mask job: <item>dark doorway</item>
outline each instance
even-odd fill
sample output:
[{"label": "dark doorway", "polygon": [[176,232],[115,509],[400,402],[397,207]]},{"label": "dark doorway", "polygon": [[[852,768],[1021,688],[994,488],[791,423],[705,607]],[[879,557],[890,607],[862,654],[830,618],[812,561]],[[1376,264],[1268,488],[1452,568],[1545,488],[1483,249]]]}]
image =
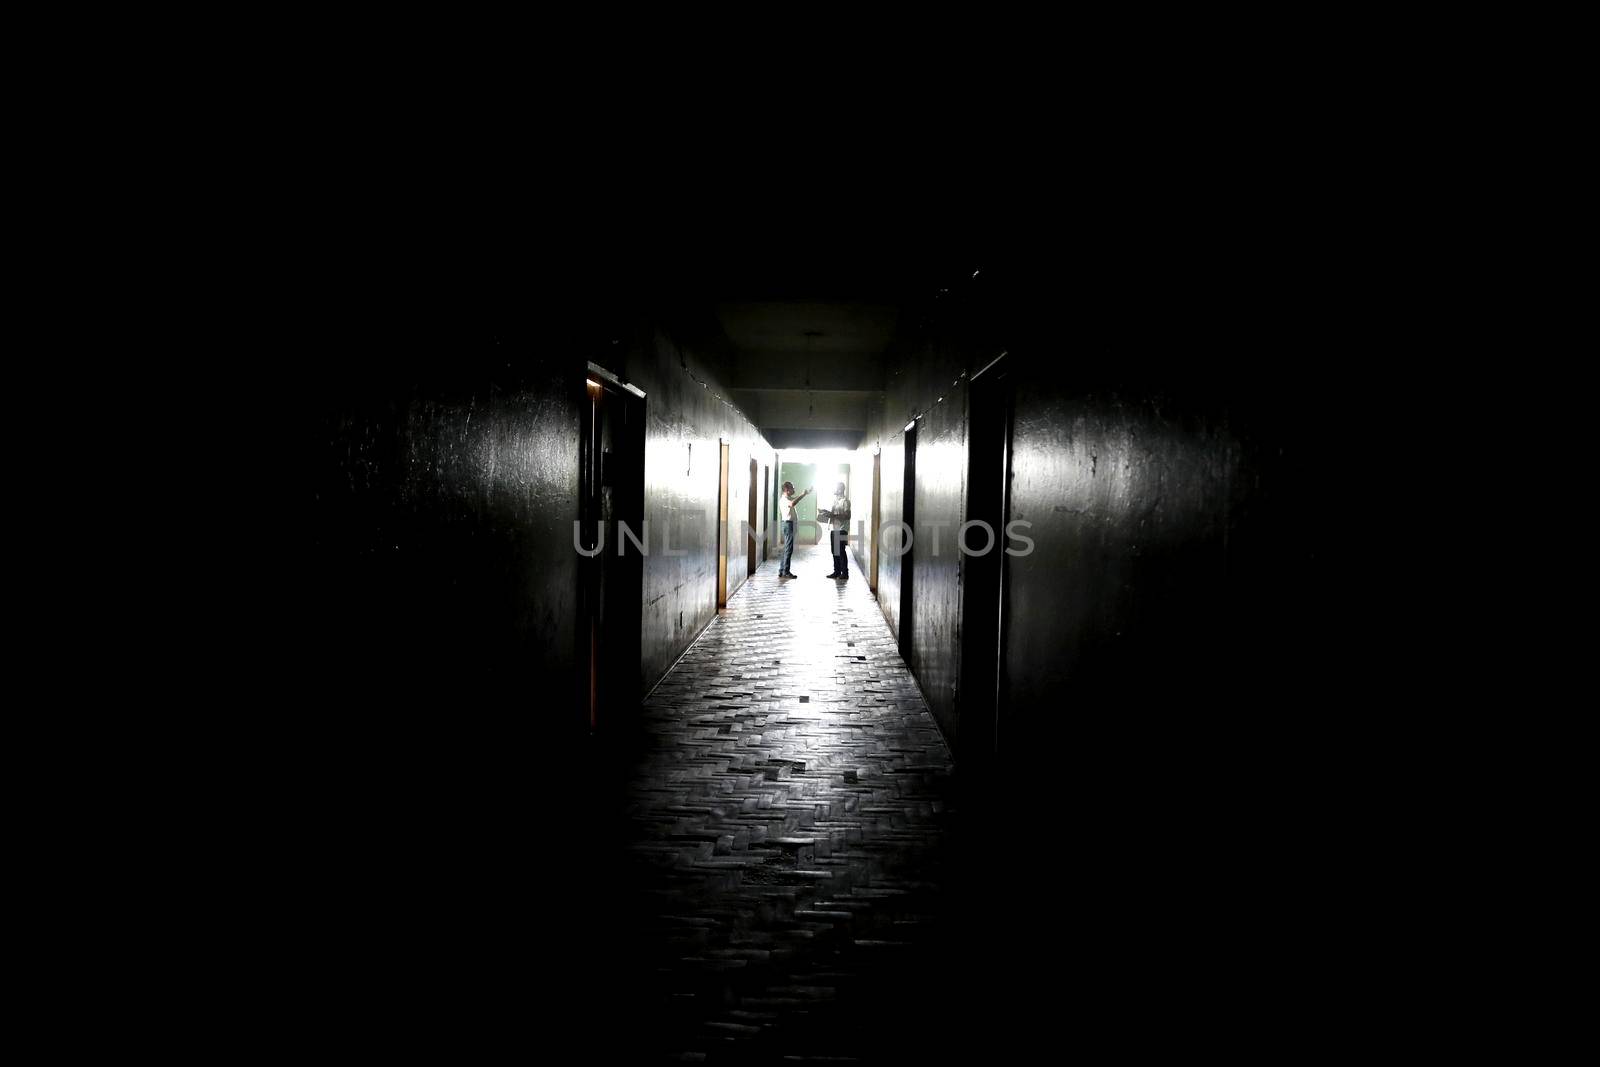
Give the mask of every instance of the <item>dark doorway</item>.
[{"label": "dark doorway", "polygon": [[914,420],[905,430],[903,502],[902,506],[903,538],[903,552],[900,558],[900,604],[898,634],[899,652],[909,666],[913,663],[912,651],[913,647],[912,632],[914,593],[915,523],[915,469],[917,426]]},{"label": "dark doorway", "polygon": [[1009,521],[1010,445],[1014,393],[1004,355],[973,376],[969,389],[966,523],[982,522],[987,528],[962,526],[961,653],[957,734],[961,757],[983,762],[998,754],[1000,731],[1004,724],[1002,650],[1005,640],[1007,563],[1005,526]]},{"label": "dark doorway", "polygon": [[754,575],[758,565],[756,534],[758,520],[757,509],[758,477],[758,465],[752,457],[749,467],[749,490],[747,502],[747,525],[743,535],[747,548],[747,577]]},{"label": "dark doorway", "polygon": [[718,547],[716,605],[718,609],[725,608],[727,602],[729,541],[728,533],[729,517],[729,445],[724,441],[720,446],[719,475]]},{"label": "dark doorway", "polygon": [[624,525],[635,538],[643,537],[645,394],[592,363],[588,365],[580,423],[579,540],[584,549],[579,566],[579,685],[590,731],[607,731],[622,725],[638,699],[641,617],[642,553],[623,533]]},{"label": "dark doorway", "polygon": [[869,589],[875,593],[878,587],[879,557],[881,534],[881,453],[875,452],[873,458],[873,466],[871,508],[868,521],[875,525],[869,532],[871,548],[868,579]]},{"label": "dark doorway", "polygon": [[[770,468],[763,467],[762,472],[762,508],[763,522],[762,527],[763,531],[770,529],[770,511],[769,507],[770,479]],[[768,560],[768,537],[762,535],[760,539],[761,545],[761,561]]]}]

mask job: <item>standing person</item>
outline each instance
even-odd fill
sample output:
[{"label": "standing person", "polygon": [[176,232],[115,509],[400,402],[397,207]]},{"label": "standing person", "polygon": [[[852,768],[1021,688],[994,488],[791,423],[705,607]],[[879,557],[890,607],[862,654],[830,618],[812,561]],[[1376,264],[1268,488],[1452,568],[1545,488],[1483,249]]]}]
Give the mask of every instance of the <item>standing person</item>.
[{"label": "standing person", "polygon": [[779,578],[796,578],[790,569],[794,546],[796,525],[795,508],[813,489],[809,488],[797,496],[792,482],[785,481],[782,486],[783,494],[780,504],[783,521],[782,526],[783,545],[780,560]]},{"label": "standing person", "polygon": [[835,495],[830,511],[831,536],[834,571],[827,577],[835,579],[848,580],[848,565],[846,550],[850,512],[850,505],[845,482],[838,482]]}]

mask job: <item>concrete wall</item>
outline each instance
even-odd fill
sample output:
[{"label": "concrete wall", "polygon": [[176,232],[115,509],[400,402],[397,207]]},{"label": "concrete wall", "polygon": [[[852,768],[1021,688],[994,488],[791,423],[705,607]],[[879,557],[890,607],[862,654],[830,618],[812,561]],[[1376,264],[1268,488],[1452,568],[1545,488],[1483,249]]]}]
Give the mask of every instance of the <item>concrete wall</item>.
[{"label": "concrete wall", "polygon": [[[578,493],[578,414],[582,375],[548,351],[497,344],[492,338],[429,335],[411,339],[416,346],[329,359],[316,374],[311,466],[301,487],[308,510],[297,527],[307,600],[293,659],[311,668],[325,696],[376,704],[422,705],[447,696],[460,708],[533,711],[548,701],[550,681],[573,676],[577,575],[570,535]],[[530,687],[529,678],[546,679],[545,687]]]},{"label": "concrete wall", "polygon": [[[911,668],[957,757],[951,895],[966,902],[968,974],[1005,973],[1019,944],[1041,957],[1079,959],[1122,1007],[1147,1004],[1143,983],[1173,981],[1185,992],[1212,980],[1218,960],[1247,960],[1256,974],[1283,974],[1285,954],[1322,960],[1328,921],[1366,888],[1344,893],[1334,856],[1350,844],[1339,815],[1362,803],[1356,747],[1385,744],[1347,692],[1369,630],[1323,571],[1352,547],[1328,534],[1337,513],[1368,507],[1365,495],[1329,495],[1330,468],[1355,462],[1366,376],[1341,377],[1353,358],[1323,341],[1326,319],[1276,295],[1267,312],[1261,287],[1196,294],[1119,279],[1098,291],[1054,284],[1021,285],[911,315],[914,331],[891,357],[884,410],[862,448],[882,447],[883,523],[903,516],[904,424],[919,414],[915,539],[914,618],[899,619],[903,563],[880,551],[879,602],[892,628],[908,633]],[[964,518],[969,376],[1004,351],[1015,383],[1010,517],[1031,523],[1032,555],[1010,559],[996,764],[962,746],[961,556],[931,555],[932,524]],[[972,992],[973,1016],[1023,1030],[1050,1016],[1052,999],[995,987]],[[1040,879],[1040,850],[1058,854],[1086,922],[1060,924],[1053,909],[1060,887]],[[1389,478],[1381,440],[1371,478]],[[1371,510],[1371,537],[1386,536],[1382,511]],[[1113,289],[1130,294],[1123,303],[1098,298]]]},{"label": "concrete wall", "polygon": [[[874,530],[904,521],[905,425],[917,415],[916,508],[910,557],[916,569],[909,662],[942,729],[953,742],[959,730],[956,702],[959,683],[959,629],[960,562],[956,534],[964,518],[965,438],[965,392],[962,378],[971,355],[946,337],[932,331],[911,341],[890,366],[883,405],[862,449],[866,457],[865,492],[869,494],[872,447],[881,448],[881,513],[874,517]],[[878,598],[893,631],[900,634],[901,585],[906,559],[880,547]],[[858,546],[858,560],[870,560],[870,542]],[[891,550],[899,544],[899,534],[891,531],[884,542]]]},{"label": "concrete wall", "polygon": [[[967,379],[1005,351],[1016,387],[1011,517],[1032,524],[1033,554],[1011,560],[1003,691],[1011,708],[1001,742],[1025,750],[1071,727],[1108,722],[1109,707],[1170,708],[1197,695],[1240,703],[1282,685],[1292,659],[1283,631],[1265,620],[1304,616],[1283,590],[1286,583],[1309,587],[1316,539],[1303,456],[1317,451],[1313,436],[1328,405],[1255,373],[1263,348],[1197,362],[1194,347],[1214,351],[1202,318],[1162,318],[1138,333],[1086,323],[1074,338],[1070,318],[1048,303],[1022,306],[1019,293],[989,294],[922,310],[890,359],[883,411],[869,430],[861,454],[882,448],[882,509],[871,525],[899,522],[904,514],[905,423],[918,416],[910,665],[941,727],[960,753],[960,630],[962,561],[955,534],[965,518]],[[882,550],[877,599],[897,635],[904,561]],[[867,566],[871,542],[863,538],[856,557]]]},{"label": "concrete wall", "polygon": [[[577,990],[592,989],[602,975],[585,975],[597,932],[610,922],[604,865],[616,855],[608,836],[621,822],[623,752],[592,743],[576,690],[578,563],[571,532],[578,507],[580,414],[589,359],[646,391],[646,483],[651,552],[642,569],[640,686],[652,685],[715,615],[718,437],[732,443],[731,517],[747,515],[749,458],[771,468],[771,451],[745,418],[718,399],[717,375],[663,330],[521,291],[488,308],[472,294],[429,288],[404,301],[386,298],[336,341],[317,333],[275,367],[290,415],[293,498],[282,555],[294,580],[278,589],[261,670],[236,679],[240,690],[270,694],[259,715],[246,715],[249,742],[269,759],[258,799],[270,832],[246,825],[240,832],[246,848],[283,846],[259,879],[303,929],[333,932],[315,940],[340,966],[373,969],[407,990],[427,987],[430,1012],[482,972],[480,946],[504,942],[508,917],[533,913],[564,917],[529,930],[528,944]],[[745,577],[743,545],[736,545],[728,572],[735,591]],[[433,933],[400,946],[393,931],[420,922]],[[485,325],[510,318],[514,328],[496,336]],[[498,995],[484,982],[475,1006]]]},{"label": "concrete wall", "polygon": [[1010,626],[1005,662],[1012,713],[1010,732],[1034,737],[1048,726],[1040,717],[1087,712],[1113,698],[1124,707],[1206,694],[1218,700],[1222,686],[1239,684],[1220,634],[1230,631],[1229,540],[1236,532],[1236,513],[1260,471],[1244,469],[1242,447],[1230,431],[1226,409],[1209,410],[1205,398],[1158,397],[1146,391],[1075,390],[1061,382],[1035,381],[1017,397],[1013,447],[1012,518],[1030,523],[1033,553],[1010,561]]},{"label": "concrete wall", "polygon": [[[771,470],[774,455],[751,423],[722,397],[716,369],[674,341],[664,328],[633,321],[555,325],[544,338],[474,338],[443,330],[407,337],[400,349],[350,356],[342,366],[324,366],[311,418],[312,450],[304,533],[312,612],[301,654],[315,660],[330,689],[420,704],[430,695],[471,703],[476,692],[519,713],[560,714],[575,667],[577,568],[571,526],[577,513],[579,408],[588,358],[646,392],[645,474],[649,553],[643,563],[641,692],[653,685],[716,614],[719,439],[730,442],[730,596],[747,578],[740,521],[748,516],[750,459]],[[765,534],[757,484],[758,529]]]},{"label": "concrete wall", "polygon": [[[759,536],[766,537],[767,519],[760,514],[761,468],[772,469],[775,455],[755,427],[729,399],[715,359],[654,324],[639,329],[610,369],[646,392],[647,420],[645,474],[646,516],[653,544],[643,572],[641,692],[656,684],[716,613],[717,539],[720,443],[724,438],[730,445],[728,590],[731,597],[748,577],[740,522],[748,516],[750,460],[758,465],[756,493]],[[670,556],[661,550],[668,546],[682,556]]]},{"label": "concrete wall", "polygon": [[[546,333],[538,344],[475,336],[455,320],[430,329],[386,307],[381,332],[332,342],[318,336],[285,357],[295,432],[292,521],[273,561],[292,560],[287,582],[270,589],[271,604],[241,604],[243,615],[271,620],[258,670],[235,677],[233,689],[256,699],[259,712],[223,712],[246,724],[241,754],[261,771],[251,798],[261,816],[229,822],[245,848],[265,856],[251,882],[276,902],[279,940],[308,937],[341,974],[363,967],[408,991],[438,975],[472,970],[443,945],[485,944],[529,898],[526,851],[506,844],[526,837],[532,796],[570,796],[583,782],[584,724],[575,684],[577,570],[570,528],[578,506],[578,426],[583,377],[572,365],[577,339]],[[393,930],[447,914],[452,934],[399,950]],[[570,823],[542,836],[552,854],[570,854],[584,837],[580,826]],[[238,761],[219,751],[216,773],[235,775]]]}]

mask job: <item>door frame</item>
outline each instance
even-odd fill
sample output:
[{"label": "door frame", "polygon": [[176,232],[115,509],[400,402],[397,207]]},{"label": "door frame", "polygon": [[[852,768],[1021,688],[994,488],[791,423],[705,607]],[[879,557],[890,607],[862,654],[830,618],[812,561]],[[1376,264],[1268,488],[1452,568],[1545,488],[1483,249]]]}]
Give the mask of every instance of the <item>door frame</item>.
[{"label": "door frame", "polygon": [[993,541],[990,552],[982,556],[961,555],[962,573],[958,614],[961,637],[958,692],[959,739],[965,756],[984,764],[999,754],[1001,729],[1006,725],[1004,653],[1009,619],[1008,586],[1010,569],[1004,530],[1010,520],[1015,381],[1004,352],[968,379],[968,446],[964,521],[983,520],[993,525]]},{"label": "door frame", "polygon": [[[584,382],[580,387],[578,537],[585,550],[603,549],[594,555],[580,555],[578,570],[577,623],[577,692],[581,721],[590,733],[610,731],[626,724],[621,720],[638,698],[642,561],[640,552],[619,553],[619,522],[627,522],[631,531],[643,530],[646,394],[603,367],[586,361]],[[608,433],[613,447],[609,452],[602,446],[602,432]]]},{"label": "door frame", "polygon": [[876,592],[878,587],[881,523],[879,517],[881,513],[881,449],[874,451],[873,464],[871,507],[868,521],[879,527],[870,531],[870,555],[868,577],[868,584],[871,591]]},{"label": "door frame", "polygon": [[904,431],[904,455],[902,513],[901,520],[908,533],[900,559],[900,580],[897,640],[901,656],[908,666],[913,666],[914,566],[916,549],[915,524],[915,484],[916,440],[919,427],[917,420],[913,418]]},{"label": "door frame", "polygon": [[718,545],[716,600],[716,609],[725,609],[728,597],[728,567],[729,545],[728,527],[729,519],[729,473],[730,445],[725,438],[719,438]]},{"label": "door frame", "polygon": [[758,521],[757,508],[757,497],[759,469],[756,459],[752,456],[749,463],[749,491],[747,505],[747,525],[743,533],[746,545],[747,565],[747,578],[754,575],[758,566],[756,533]]}]

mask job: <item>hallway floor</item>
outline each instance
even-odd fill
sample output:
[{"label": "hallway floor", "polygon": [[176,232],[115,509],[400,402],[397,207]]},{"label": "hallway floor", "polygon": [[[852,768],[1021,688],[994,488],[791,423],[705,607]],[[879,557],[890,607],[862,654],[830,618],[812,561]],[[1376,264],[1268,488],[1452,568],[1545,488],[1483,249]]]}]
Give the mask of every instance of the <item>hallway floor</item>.
[{"label": "hallway floor", "polygon": [[796,550],[794,580],[778,580],[776,559],[765,561],[645,703],[643,746],[626,790],[615,967],[606,978],[634,1003],[615,1019],[642,1057],[691,1062],[894,1062],[919,1059],[939,1046],[940,983],[952,963],[944,878],[952,759],[854,559],[848,584],[825,578],[832,562],[825,544]]}]

